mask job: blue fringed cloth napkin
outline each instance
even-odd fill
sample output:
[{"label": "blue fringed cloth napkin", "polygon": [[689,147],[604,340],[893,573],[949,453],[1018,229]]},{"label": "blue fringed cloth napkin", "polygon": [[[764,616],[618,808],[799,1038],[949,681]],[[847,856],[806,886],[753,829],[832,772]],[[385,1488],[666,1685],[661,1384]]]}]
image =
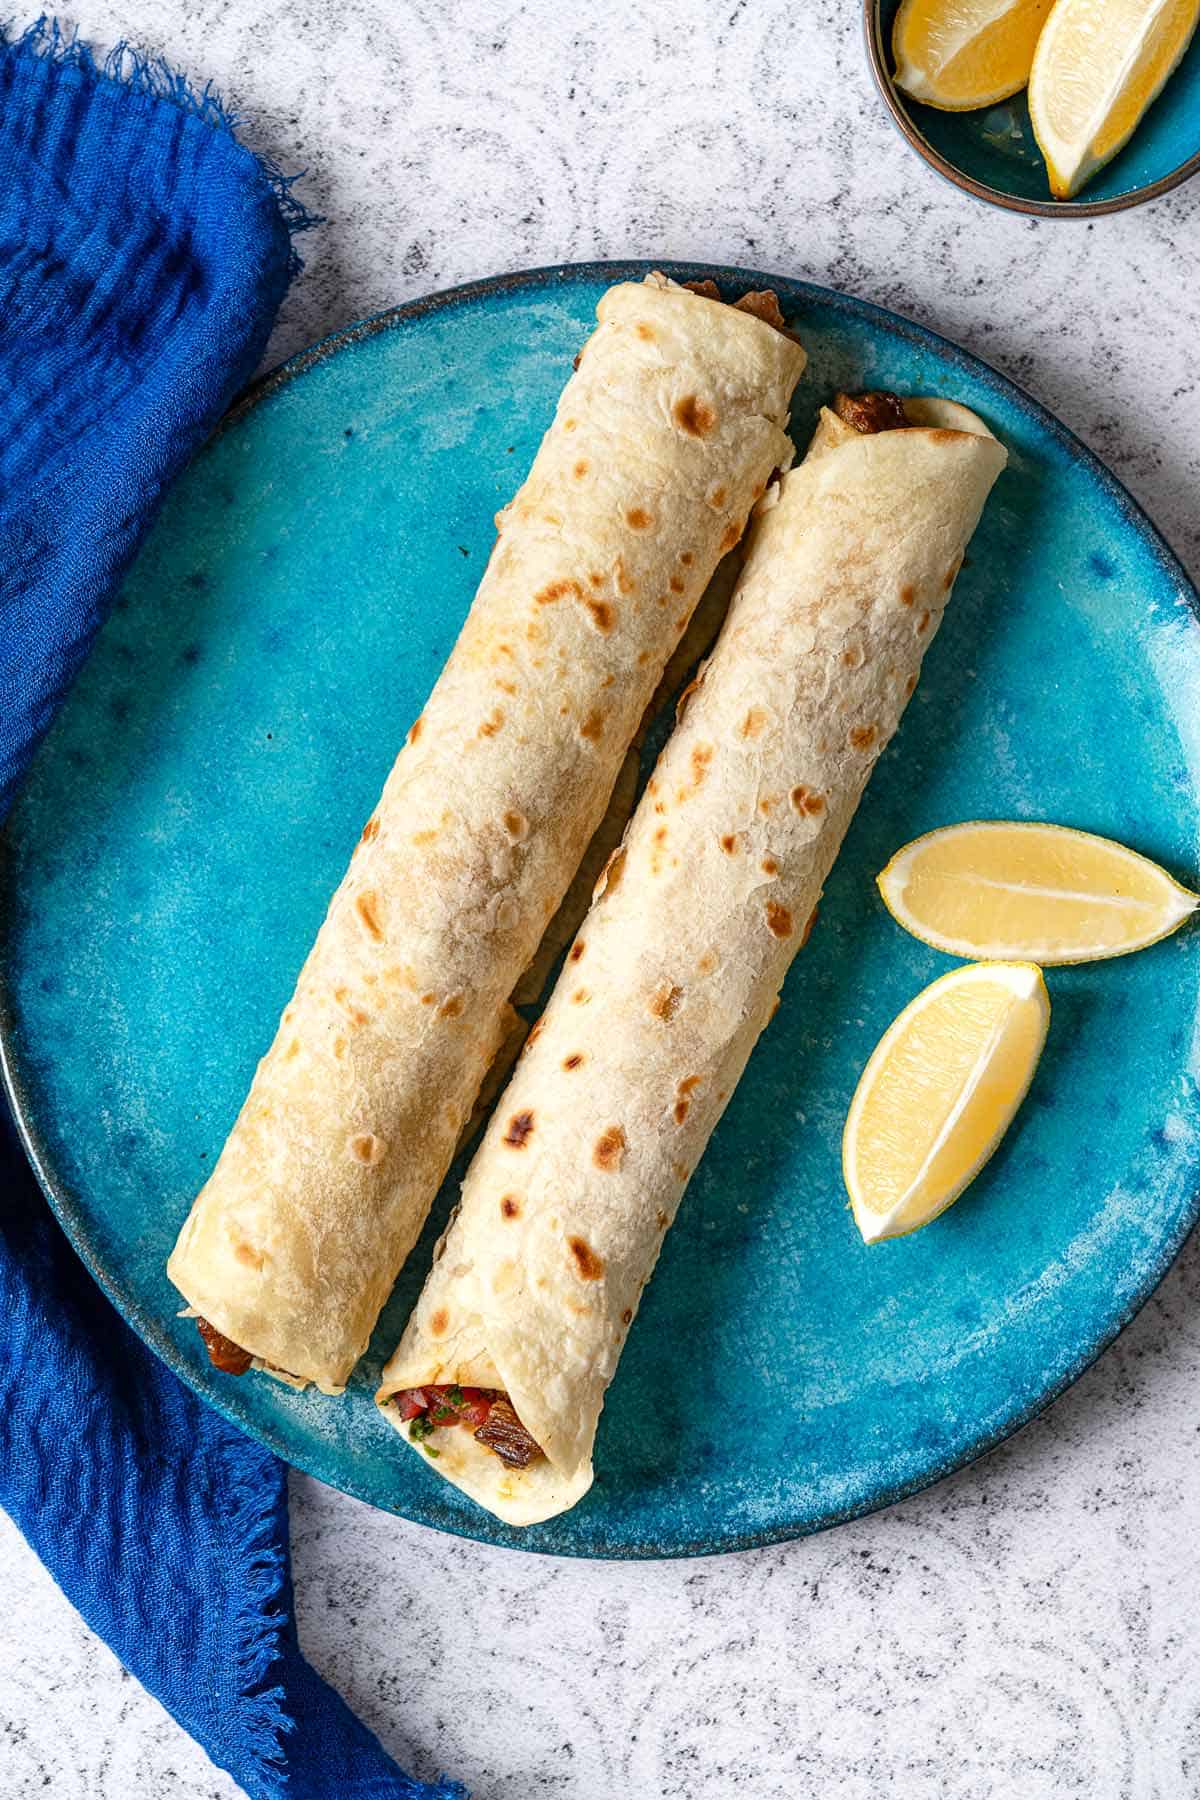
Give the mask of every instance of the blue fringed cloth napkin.
[{"label": "blue fringed cloth napkin", "polygon": [[[43,22],[15,41],[0,32],[0,816],[99,626],[168,486],[255,368],[295,265],[290,233],[307,222],[284,181],[241,145],[217,99],[121,48],[99,69],[85,49]],[[454,1800],[461,1787],[413,1783],[300,1655],[292,1612],[284,1466],[204,1406],[131,1332],[86,1274],[38,1193],[0,1099],[0,1501],[93,1630],[255,1800]]]}]

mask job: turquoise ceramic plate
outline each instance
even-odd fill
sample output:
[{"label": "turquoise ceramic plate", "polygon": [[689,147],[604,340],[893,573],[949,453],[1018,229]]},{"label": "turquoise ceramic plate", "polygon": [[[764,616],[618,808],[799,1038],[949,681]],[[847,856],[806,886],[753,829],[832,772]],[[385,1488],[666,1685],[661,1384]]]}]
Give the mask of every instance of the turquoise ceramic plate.
[{"label": "turquoise ceramic plate", "polygon": [[890,37],[901,0],[863,0],[867,47],[876,81],[899,129],[921,156],[948,179],[979,198],[1013,210],[1057,217],[1094,217],[1156,198],[1200,170],[1200,31],[1196,34],[1182,61],[1124,149],[1069,202],[1052,197],[1043,158],[1035,140],[1024,92],[994,106],[965,112],[946,112],[915,102],[894,85]]},{"label": "turquoise ceramic plate", "polygon": [[915,1238],[864,1250],[846,1209],[839,1169],[839,1131],[859,1070],[895,1011],[948,963],[898,930],[878,903],[872,878],[899,844],[932,827],[977,814],[1047,817],[1126,839],[1187,878],[1200,859],[1200,634],[1184,574],[1124,492],[1067,432],[999,376],[931,334],[877,309],[805,284],[727,270],[728,290],[774,284],[812,357],[795,406],[799,441],[836,384],[950,394],[980,411],[1011,450],[917,695],[865,798],[780,1012],[694,1180],[622,1362],[599,1430],[596,1489],[573,1513],[521,1535],[503,1528],[435,1476],[377,1416],[369,1396],[419,1285],[450,1183],[350,1391],[339,1401],[214,1374],[162,1270],[171,1242],[220,1146],[396,749],[450,649],[493,540],[492,516],[524,474],[604,285],[641,267],[560,269],[488,282],[402,308],[307,353],[265,383],[183,478],[37,763],[10,828],[4,1046],[17,1107],[47,1190],[79,1251],[146,1341],[214,1404],[301,1468],[416,1521],[510,1545],[586,1555],[690,1554],[790,1537],[887,1503],[963,1463],[1027,1419],[1095,1357],[1158,1282],[1196,1215],[1198,934],[1185,933],[1127,961],[1052,973],[1052,1037],[1029,1100],[1002,1151],[956,1209]]}]

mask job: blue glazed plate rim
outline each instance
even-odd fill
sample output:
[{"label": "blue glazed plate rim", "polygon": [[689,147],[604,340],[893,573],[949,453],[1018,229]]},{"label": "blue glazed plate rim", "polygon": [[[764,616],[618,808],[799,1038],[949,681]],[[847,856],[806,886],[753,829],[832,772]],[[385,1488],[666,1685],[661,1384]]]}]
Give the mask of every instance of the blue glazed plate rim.
[{"label": "blue glazed plate rim", "polygon": [[1104,200],[1045,200],[1013,194],[976,179],[950,161],[932,145],[911,116],[904,102],[898,96],[883,35],[880,0],[864,0],[863,24],[868,60],[877,87],[899,134],[944,179],[979,200],[1022,214],[1054,218],[1085,219],[1114,213],[1160,198],[1200,171],[1200,149],[1159,178]]},{"label": "blue glazed plate rim", "polygon": [[[1200,594],[1160,532],[1127,489],[1071,430],[1011,379],[933,330],[879,305],[792,277],[726,265],[640,259],[552,265],[482,278],[419,297],[350,324],[293,355],[250,386],[218,426],[215,437],[236,426],[254,407],[318,364],[365,339],[435,311],[482,302],[500,293],[546,290],[565,283],[602,284],[641,278],[655,268],[680,281],[712,277],[736,291],[772,286],[787,298],[788,309],[814,303],[854,320],[869,321],[934,354],[945,365],[962,369],[1016,406],[1095,480],[1152,552],[1200,627]],[[858,1502],[751,1531],[664,1545],[648,1540],[611,1549],[603,1545],[572,1545],[551,1551],[513,1541],[506,1527],[481,1510],[469,1529],[452,1513],[426,1501],[419,1523],[458,1537],[536,1555],[553,1554],[588,1560],[672,1560],[742,1551],[802,1538],[892,1506],[978,1460],[1033,1421],[1100,1358],[1159,1287],[1200,1218],[1200,1185],[1183,1217],[1165,1240],[1136,1294],[1040,1395],[994,1429],[905,1482],[880,1486]],[[210,1406],[288,1463],[359,1500],[407,1518],[411,1517],[310,1455],[298,1457],[283,1433],[251,1416],[196,1379],[156,1315],[150,1315],[109,1273],[103,1258],[91,1246],[86,1209],[52,1168],[15,1057],[16,1029],[3,968],[0,963],[0,1078],[24,1149],[40,1185],[72,1245],[106,1296],[147,1345]],[[12,883],[0,884],[0,942],[7,919]],[[0,873],[7,862],[0,836]]]}]

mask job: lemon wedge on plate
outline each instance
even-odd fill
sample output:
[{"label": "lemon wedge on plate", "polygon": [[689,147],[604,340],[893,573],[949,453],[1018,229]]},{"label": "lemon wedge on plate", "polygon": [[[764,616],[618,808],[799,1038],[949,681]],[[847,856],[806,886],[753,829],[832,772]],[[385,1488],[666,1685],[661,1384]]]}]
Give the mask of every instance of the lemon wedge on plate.
[{"label": "lemon wedge on plate", "polygon": [[896,84],[915,99],[942,110],[965,110],[987,106],[1012,95],[1027,84],[1038,37],[1051,6],[1051,0],[903,0],[894,24],[892,40]]},{"label": "lemon wedge on plate", "polygon": [[843,1141],[843,1170],[855,1220],[866,1243],[908,1234],[937,1217],[955,1201],[992,1155],[1027,1091],[1043,1047],[1050,1019],[1050,1003],[1040,970],[1029,963],[974,964],[940,978],[916,996],[886,1031],[863,1072],[848,1114]]},{"label": "lemon wedge on plate", "polygon": [[898,922],[921,940],[949,954],[975,959],[1022,959],[1045,965],[1077,963],[1122,955],[1152,944],[1174,931],[1200,906],[1200,898],[1179,885],[1156,864],[1112,840],[1060,826],[1041,823],[977,821],[949,826],[912,841],[895,855],[877,879],[883,901]]},{"label": "lemon wedge on plate", "polygon": [[1182,57],[1200,16],[1200,0],[1057,0],[1038,42],[1029,81],[1029,109],[1036,139],[1046,160],[1051,189],[1056,198],[1070,198],[1122,148]]}]

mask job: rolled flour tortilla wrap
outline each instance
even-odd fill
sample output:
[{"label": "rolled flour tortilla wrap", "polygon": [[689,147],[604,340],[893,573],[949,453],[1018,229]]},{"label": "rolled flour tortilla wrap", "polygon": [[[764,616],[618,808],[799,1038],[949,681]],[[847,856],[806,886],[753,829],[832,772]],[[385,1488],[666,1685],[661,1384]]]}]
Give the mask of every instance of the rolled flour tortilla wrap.
[{"label": "rolled flour tortilla wrap", "polygon": [[523,487],[497,518],[498,540],[453,653],[390,775],[219,1160],[181,1232],[167,1272],[199,1317],[215,1363],[237,1373],[254,1359],[274,1372],[340,1392],[419,1231],[503,1031],[503,1010],[597,827],[644,708],[719,559],[734,544],[775,469],[789,465],[788,403],[806,358],[794,339],[762,318],[655,278],[611,288]]},{"label": "rolled flour tortilla wrap", "polygon": [[745,567],[715,652],[684,700],[679,721],[571,950],[547,1010],[530,1038],[464,1182],[460,1203],[400,1344],[387,1365],[377,1399],[397,1427],[438,1460],[431,1466],[505,1521],[526,1525],[569,1508],[588,1489],[597,1417],[641,1295],[686,1186],[770,1016],[872,768],[897,726],[1005,451],[965,408],[882,396],[838,397],[845,420],[826,410],[805,462],[769,494],[752,531]]}]

